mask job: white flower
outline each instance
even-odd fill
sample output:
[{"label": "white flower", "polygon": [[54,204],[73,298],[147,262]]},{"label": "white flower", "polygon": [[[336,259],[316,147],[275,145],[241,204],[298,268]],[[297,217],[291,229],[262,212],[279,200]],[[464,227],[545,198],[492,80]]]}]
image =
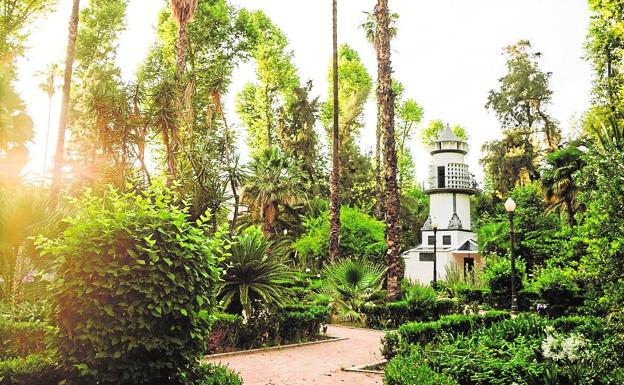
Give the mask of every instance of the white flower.
[{"label": "white flower", "polygon": [[311,271],[311,269],[310,268],[306,268],[305,271],[306,273],[310,273]]}]

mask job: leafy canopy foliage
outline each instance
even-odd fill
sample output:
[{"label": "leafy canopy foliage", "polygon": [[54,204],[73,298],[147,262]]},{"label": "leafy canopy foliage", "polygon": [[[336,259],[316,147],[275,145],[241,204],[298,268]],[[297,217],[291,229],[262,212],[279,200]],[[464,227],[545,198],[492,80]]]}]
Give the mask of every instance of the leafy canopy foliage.
[{"label": "leafy canopy foliage", "polygon": [[187,206],[176,206],[170,190],[154,185],[148,192],[123,194],[111,189],[99,197],[87,192],[79,199],[72,199],[77,214],[65,220],[69,226],[59,239],[40,241],[44,254],[52,254],[58,261],[51,319],[59,328],[58,348],[67,370],[77,369],[84,379],[105,384],[152,384],[157,383],[180,384],[196,383],[194,377],[199,367],[198,357],[202,353],[208,328],[208,318],[213,306],[212,292],[218,278],[217,253],[221,254],[223,242],[219,236],[207,238],[207,215],[190,223]]},{"label": "leafy canopy foliage", "polygon": [[[382,261],[385,251],[385,241],[384,236],[385,226],[383,222],[379,221],[355,208],[343,205],[341,209],[340,218],[341,225],[340,230],[340,240],[341,244],[340,257],[366,258],[377,261]],[[310,260],[315,259],[319,265],[324,261],[329,243],[329,229],[328,212],[324,211],[317,217],[309,217],[305,222],[306,231],[292,246],[302,256]]]},{"label": "leafy canopy foliage", "polygon": [[[437,119],[430,122],[428,126],[423,128],[420,133],[420,138],[423,144],[427,146],[437,139],[441,134],[444,130],[445,124],[443,120]],[[465,128],[457,124],[453,125],[451,129],[456,136],[461,140],[468,141],[469,137],[467,133]]]},{"label": "leafy canopy foliage", "polygon": [[593,104],[586,116],[584,124],[585,131],[607,150],[614,148],[620,150],[624,148],[624,46],[624,14],[622,0],[590,0],[589,4],[592,14],[586,46],[588,59],[592,62],[595,73],[593,95]]},{"label": "leafy canopy foliage", "polygon": [[306,201],[308,181],[298,160],[276,148],[271,148],[262,151],[254,158],[249,166],[249,174],[244,187],[243,198],[249,205],[251,210],[259,211],[264,221],[263,230],[267,235],[275,232],[274,225],[279,215],[281,205],[290,206]]}]

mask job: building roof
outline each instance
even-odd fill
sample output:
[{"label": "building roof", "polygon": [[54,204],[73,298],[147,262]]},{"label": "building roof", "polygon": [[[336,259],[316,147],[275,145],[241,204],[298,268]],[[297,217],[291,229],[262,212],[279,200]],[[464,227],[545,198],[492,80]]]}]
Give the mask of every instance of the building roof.
[{"label": "building roof", "polygon": [[456,141],[461,142],[463,141],[457,137],[450,127],[451,126],[447,124],[444,129],[436,140],[436,142],[452,141]]}]

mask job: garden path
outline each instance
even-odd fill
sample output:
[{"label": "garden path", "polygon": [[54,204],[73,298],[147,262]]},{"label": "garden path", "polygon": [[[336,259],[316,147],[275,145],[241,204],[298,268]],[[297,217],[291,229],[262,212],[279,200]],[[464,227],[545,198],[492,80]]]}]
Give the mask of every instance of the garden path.
[{"label": "garden path", "polygon": [[328,334],[334,337],[347,338],[343,340],[276,350],[222,357],[208,358],[207,362],[221,363],[240,373],[246,385],[382,385],[382,376],[378,374],[351,372],[346,372],[340,369],[378,362],[383,359],[380,352],[380,340],[384,332],[365,329],[356,329],[330,325],[328,329]]}]

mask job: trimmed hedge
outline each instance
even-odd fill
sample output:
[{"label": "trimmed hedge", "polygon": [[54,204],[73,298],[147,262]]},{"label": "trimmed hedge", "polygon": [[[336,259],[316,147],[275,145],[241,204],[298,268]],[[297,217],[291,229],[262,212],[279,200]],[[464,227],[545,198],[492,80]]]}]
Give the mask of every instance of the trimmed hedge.
[{"label": "trimmed hedge", "polygon": [[0,385],[55,385],[65,378],[55,359],[48,355],[31,354],[24,357],[18,357],[5,360],[0,360]]},{"label": "trimmed hedge", "polygon": [[46,340],[49,332],[53,329],[45,324],[38,322],[16,322],[0,320],[0,358],[6,358],[23,357],[32,354],[42,354],[46,351],[48,344]]},{"label": "trimmed hedge", "polygon": [[206,364],[201,366],[200,373],[203,378],[201,385],[243,385],[243,382],[240,376],[236,373],[224,366],[216,364]]},{"label": "trimmed hedge", "polygon": [[481,328],[490,326],[494,323],[505,319],[509,317],[509,313],[505,311],[492,311],[484,314],[462,315],[458,314],[445,316],[436,321],[424,322],[413,322],[407,323],[399,327],[397,331],[392,331],[387,333],[383,340],[382,353],[387,359],[392,358],[400,350],[408,348],[412,344],[425,345],[432,342],[444,333],[454,335],[462,335]]},{"label": "trimmed hedge", "polygon": [[441,298],[434,301],[431,307],[428,308],[416,307],[406,301],[397,301],[384,304],[368,304],[363,307],[362,312],[366,317],[366,326],[370,328],[383,330],[388,329],[395,329],[408,322],[415,321],[429,321],[441,316],[449,314],[455,308],[456,304],[452,299]]},{"label": "trimmed hedge", "polygon": [[384,372],[384,384],[389,385],[460,385],[456,380],[446,375],[437,373],[423,363],[422,357],[416,353],[403,356],[398,356],[392,359],[387,365]]},{"label": "trimmed hedge", "polygon": [[289,305],[272,314],[262,313],[255,314],[245,322],[241,316],[223,313],[215,315],[211,326],[211,332],[206,342],[208,354],[256,348],[266,346],[271,346],[295,343],[319,338],[325,332],[326,326],[330,320],[331,313],[330,308],[322,306],[304,305]]}]

